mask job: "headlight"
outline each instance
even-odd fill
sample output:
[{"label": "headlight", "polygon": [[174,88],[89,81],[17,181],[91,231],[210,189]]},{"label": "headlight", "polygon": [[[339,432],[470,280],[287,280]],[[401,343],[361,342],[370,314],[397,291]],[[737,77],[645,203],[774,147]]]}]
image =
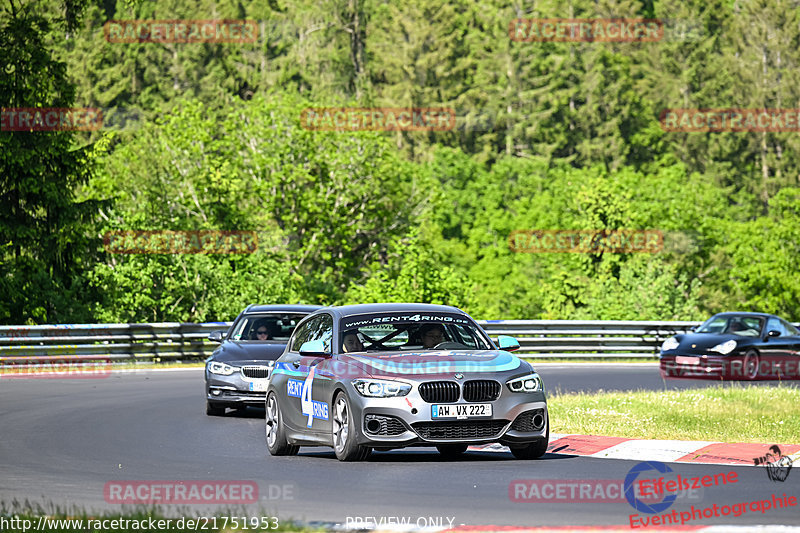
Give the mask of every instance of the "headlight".
[{"label": "headlight", "polygon": [[407,395],[411,389],[411,385],[403,382],[386,380],[364,379],[356,379],[352,383],[361,396],[370,397],[395,397]]},{"label": "headlight", "polygon": [[676,349],[680,344],[678,340],[674,337],[670,337],[663,342],[661,346],[661,351],[666,351]]},{"label": "headlight", "polygon": [[211,362],[208,366],[208,370],[212,373],[222,375],[231,375],[238,369],[224,363],[218,362]]},{"label": "headlight", "polygon": [[526,393],[539,391],[544,389],[543,381],[537,373],[534,373],[507,381],[507,385],[512,392],[521,392]]},{"label": "headlight", "polygon": [[733,351],[737,346],[737,342],[734,340],[730,340],[723,343],[716,345],[708,350],[719,353],[725,355]]}]

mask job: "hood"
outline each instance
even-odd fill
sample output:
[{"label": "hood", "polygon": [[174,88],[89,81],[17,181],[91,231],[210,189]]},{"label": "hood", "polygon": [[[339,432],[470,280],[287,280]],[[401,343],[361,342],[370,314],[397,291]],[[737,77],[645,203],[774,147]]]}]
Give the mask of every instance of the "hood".
[{"label": "hood", "polygon": [[730,340],[735,340],[737,343],[737,348],[744,345],[750,345],[755,341],[759,341],[759,337],[746,337],[728,333],[721,334],[707,333],[690,333],[692,334],[678,335],[675,336],[679,343],[679,347],[669,352],[707,354],[712,347]]},{"label": "hood", "polygon": [[342,360],[361,367],[373,377],[381,376],[406,377],[418,376],[427,377],[457,373],[486,374],[512,371],[521,369],[526,370],[527,363],[508,352],[491,350],[471,351],[444,351],[438,350],[408,353],[386,352],[345,354],[340,356]]},{"label": "hood", "polygon": [[267,360],[276,360],[285,350],[286,344],[283,343],[226,341],[212,353],[210,360],[231,363],[240,364],[245,362],[258,364]]}]

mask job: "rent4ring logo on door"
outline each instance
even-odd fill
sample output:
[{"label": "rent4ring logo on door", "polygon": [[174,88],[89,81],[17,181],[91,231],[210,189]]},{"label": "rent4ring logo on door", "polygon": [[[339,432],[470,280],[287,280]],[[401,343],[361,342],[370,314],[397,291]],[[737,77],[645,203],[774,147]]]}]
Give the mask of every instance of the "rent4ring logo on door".
[{"label": "rent4ring logo on door", "polygon": [[308,420],[307,427],[312,427],[312,423],[314,418],[325,420],[329,419],[328,406],[325,402],[312,400],[312,388],[315,371],[313,366],[304,382],[297,380],[289,379],[287,382],[287,395],[291,397],[296,397],[301,399],[301,413],[308,416]]}]

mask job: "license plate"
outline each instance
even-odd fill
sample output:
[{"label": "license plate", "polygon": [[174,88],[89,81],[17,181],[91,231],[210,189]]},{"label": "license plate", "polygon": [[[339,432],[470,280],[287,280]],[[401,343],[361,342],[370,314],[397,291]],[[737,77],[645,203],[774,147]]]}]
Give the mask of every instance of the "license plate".
[{"label": "license plate", "polygon": [[254,380],[249,382],[249,390],[255,392],[264,392],[267,390],[268,382],[267,378],[262,380]]},{"label": "license plate", "polygon": [[675,360],[676,364],[695,365],[699,365],[700,362],[699,357],[676,356]]},{"label": "license plate", "polygon": [[456,404],[442,405],[436,404],[432,405],[431,418],[435,419],[450,418],[463,419],[492,416],[492,404],[487,403],[481,404]]}]

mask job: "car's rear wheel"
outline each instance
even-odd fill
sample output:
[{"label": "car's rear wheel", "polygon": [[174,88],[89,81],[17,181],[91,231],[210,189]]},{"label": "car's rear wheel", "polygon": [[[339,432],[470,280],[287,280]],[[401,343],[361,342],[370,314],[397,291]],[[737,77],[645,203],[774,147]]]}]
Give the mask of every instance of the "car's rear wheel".
[{"label": "car's rear wheel", "polygon": [[365,459],[371,453],[371,448],[366,446],[361,446],[356,444],[355,425],[347,396],[342,391],[336,395],[333,404],[332,439],[336,456],[341,461],[360,461]]},{"label": "car's rear wheel", "polygon": [[440,454],[445,457],[452,458],[457,457],[461,455],[466,451],[468,446],[465,444],[447,444],[445,445],[437,445],[436,447]]},{"label": "car's rear wheel", "polygon": [[536,459],[542,457],[546,452],[548,446],[549,436],[549,417],[548,417],[545,436],[523,447],[511,447],[510,449],[513,455],[518,459]]},{"label": "car's rear wheel", "polygon": [[749,350],[746,354],[744,359],[743,368],[744,375],[745,379],[750,380],[754,380],[758,376],[759,364],[759,355],[757,351],[753,350]]},{"label": "car's rear wheel", "polygon": [[207,400],[206,413],[209,416],[220,416],[224,415],[226,410],[225,406],[221,406],[217,404]]},{"label": "car's rear wheel", "polygon": [[289,444],[285,435],[285,428],[282,419],[282,414],[278,404],[277,395],[271,391],[266,401],[265,426],[265,432],[266,440],[270,454],[275,456],[296,455],[299,450],[299,446]]}]

